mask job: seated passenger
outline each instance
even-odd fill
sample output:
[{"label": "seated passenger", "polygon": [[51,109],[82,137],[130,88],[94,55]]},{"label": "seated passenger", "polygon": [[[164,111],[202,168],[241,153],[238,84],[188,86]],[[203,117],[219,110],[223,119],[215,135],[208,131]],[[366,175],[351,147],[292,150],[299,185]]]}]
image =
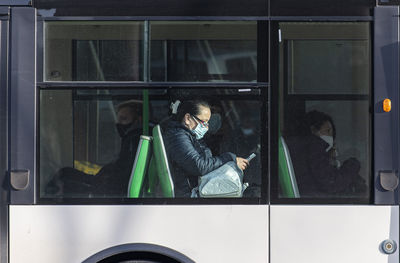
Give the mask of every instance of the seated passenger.
[{"label": "seated passenger", "polygon": [[329,195],[342,193],[358,193],[366,191],[365,181],[359,176],[360,164],[358,160],[354,158],[350,158],[340,165],[336,158],[336,149],[335,144],[336,130],[332,118],[326,114],[314,110],[306,114],[303,123],[304,127],[299,130],[300,134],[299,136],[290,137],[286,139],[299,189],[300,195],[304,197],[319,196]]},{"label": "seated passenger", "polygon": [[46,188],[46,192],[51,195],[61,196],[66,195],[75,197],[84,196],[117,196],[122,197],[126,196],[130,176],[137,148],[142,132],[142,118],[141,120],[142,105],[141,101],[130,100],[122,103],[117,106],[117,120],[116,127],[121,139],[121,146],[118,158],[114,161],[109,163],[102,167],[96,175],[90,175],[71,167],[65,167],[60,170]]},{"label": "seated passenger", "polygon": [[247,160],[229,152],[214,157],[202,138],[208,130],[208,122],[211,116],[210,106],[205,101],[185,101],[179,106],[175,120],[171,120],[164,126],[164,140],[166,149],[171,166],[171,172],[175,186],[175,197],[191,197],[192,189],[198,186],[198,177],[206,174],[216,169],[229,161],[235,161],[240,169],[245,170],[249,164]]}]

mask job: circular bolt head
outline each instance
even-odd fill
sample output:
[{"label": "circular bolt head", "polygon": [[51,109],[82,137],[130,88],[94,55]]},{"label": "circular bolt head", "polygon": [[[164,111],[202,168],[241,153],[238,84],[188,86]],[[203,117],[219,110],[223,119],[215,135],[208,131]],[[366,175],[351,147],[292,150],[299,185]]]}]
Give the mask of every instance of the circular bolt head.
[{"label": "circular bolt head", "polygon": [[393,254],[397,249],[397,245],[395,241],[388,239],[384,241],[383,241],[381,245],[383,252],[387,254]]}]

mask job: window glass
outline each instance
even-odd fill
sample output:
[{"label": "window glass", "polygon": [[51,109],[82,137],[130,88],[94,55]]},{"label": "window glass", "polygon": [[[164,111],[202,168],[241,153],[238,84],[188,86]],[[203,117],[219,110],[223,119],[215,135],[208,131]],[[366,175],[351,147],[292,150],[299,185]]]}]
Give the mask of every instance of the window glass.
[{"label": "window glass", "polygon": [[281,23],[282,36],[285,41],[286,64],[285,69],[288,94],[368,94],[370,85],[369,79],[364,76],[369,76],[370,68],[370,54],[369,27],[368,23],[335,23],[331,24],[323,23]]},{"label": "window glass", "polygon": [[206,21],[202,22],[151,22],[151,81],[256,81],[257,75],[257,26],[256,22],[217,22]]},{"label": "window glass", "polygon": [[325,199],[348,199],[369,202],[371,174],[371,118],[370,114],[371,60],[369,23],[280,23],[282,39],[279,46],[280,72],[279,157],[278,198]]},{"label": "window glass", "polygon": [[[40,198],[121,198],[125,197],[152,198],[190,198],[199,178],[222,167],[235,173],[245,198],[261,198],[261,103],[259,89],[170,89],[145,90],[139,89],[115,89],[111,90],[75,89],[40,90]],[[210,197],[237,197],[235,185],[222,181]],[[181,101],[177,114],[172,114],[171,102]],[[236,157],[246,158],[252,153],[256,154],[249,165],[242,159]],[[171,183],[163,170],[164,165],[170,171]],[[196,100],[194,112],[189,102]],[[172,197],[167,189],[173,185]],[[238,167],[246,168],[241,172]]]},{"label": "window glass", "polygon": [[143,38],[143,22],[114,22],[116,21],[108,22],[97,21],[91,22],[45,22],[45,54],[44,79],[48,81],[136,81],[143,80],[143,60]]},{"label": "window glass", "polygon": [[369,44],[368,40],[288,40],[287,46],[288,50],[288,74],[287,78],[288,84],[288,92],[291,94],[368,94],[369,80],[364,77],[369,74],[369,65],[368,60]]}]

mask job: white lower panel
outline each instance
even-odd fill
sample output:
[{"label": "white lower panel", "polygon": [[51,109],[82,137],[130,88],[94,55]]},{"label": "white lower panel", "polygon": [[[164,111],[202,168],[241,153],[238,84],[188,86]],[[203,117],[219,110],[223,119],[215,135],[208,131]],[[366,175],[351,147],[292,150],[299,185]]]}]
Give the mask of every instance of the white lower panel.
[{"label": "white lower panel", "polygon": [[268,206],[224,206],[10,206],[10,263],[78,263],[100,251],[113,246],[130,243],[149,243],[164,246],[175,250],[187,256],[198,263],[248,262],[261,263],[268,263]]},{"label": "white lower panel", "polygon": [[389,255],[383,254],[380,250],[380,243],[386,239],[394,239],[399,246],[399,208],[386,206],[271,206],[270,214],[271,232],[271,263],[287,263],[291,262],[300,263],[394,263],[399,263],[399,256],[398,249],[395,254]]}]

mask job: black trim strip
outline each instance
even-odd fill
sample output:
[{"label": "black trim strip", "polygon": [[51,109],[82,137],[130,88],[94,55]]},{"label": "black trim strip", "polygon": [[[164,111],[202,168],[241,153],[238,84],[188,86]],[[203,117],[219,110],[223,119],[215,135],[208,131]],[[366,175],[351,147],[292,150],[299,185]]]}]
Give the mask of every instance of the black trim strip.
[{"label": "black trim strip", "polygon": [[[136,21],[146,21],[144,20],[153,21],[266,21],[270,18],[266,16],[64,16],[60,17],[50,16],[42,16],[37,18],[38,20],[51,21],[121,21],[129,20]],[[40,14],[40,10],[38,10],[39,16]]]},{"label": "black trim strip", "polygon": [[270,204],[273,204],[274,197],[278,196],[278,168],[279,160],[278,156],[279,119],[279,41],[278,43],[279,37],[278,32],[279,26],[278,22],[275,21],[270,23],[270,82],[271,80],[270,96],[269,129],[269,158],[270,162],[269,169],[269,200]]},{"label": "black trim strip", "polygon": [[8,252],[9,242],[8,238],[9,232],[9,211],[8,207],[9,201],[9,181],[7,176],[9,167],[9,122],[9,81],[8,83],[9,77],[8,71],[9,65],[8,52],[9,42],[8,44],[9,21],[2,21],[0,24],[1,28],[0,49],[0,100],[0,174],[0,262],[8,262]]},{"label": "black trim strip", "polygon": [[[309,22],[316,21],[373,21],[373,16],[60,16],[47,16],[43,15],[38,17],[38,21],[146,21],[144,20],[152,21],[307,21]],[[40,10],[38,10],[39,16],[40,14]]]},{"label": "black trim strip", "polygon": [[309,22],[318,21],[328,21],[326,22],[338,21],[342,22],[343,21],[349,21],[353,22],[362,21],[373,21],[373,17],[371,16],[272,16],[271,15],[270,20],[275,21],[305,21]]},{"label": "black trim strip", "polygon": [[204,87],[211,88],[215,87],[224,88],[242,88],[248,87],[252,88],[261,87],[268,87],[270,83],[262,82],[41,82],[36,84],[41,88],[62,88],[66,87],[71,88],[71,87],[98,88],[123,88],[134,87],[149,88],[153,88],[184,87],[188,87],[199,88]]},{"label": "black trim strip", "polygon": [[63,198],[38,198],[37,205],[105,205],[109,205],[113,204],[118,205],[128,204],[139,205],[226,205],[257,205],[267,205],[265,198],[244,198],[246,197],[238,198]]},{"label": "black trim strip", "polygon": [[274,196],[271,199],[271,205],[287,204],[292,205],[338,205],[336,204],[343,205],[371,205],[371,201],[369,197],[363,198],[345,198],[347,197],[339,198],[302,198],[304,197],[298,198],[281,198]]},{"label": "black trim strip", "polygon": [[36,72],[36,80],[37,82],[41,82],[43,81],[44,73],[44,23],[37,20],[37,29],[36,27],[37,32],[36,43],[37,47],[36,52],[37,52],[36,59]]},{"label": "black trim strip", "polygon": [[363,100],[367,101],[371,100],[369,95],[365,95],[359,94],[361,95],[355,94],[308,94],[310,95],[304,94],[298,94],[300,95],[294,94],[290,94],[292,95],[287,95],[285,96],[285,100],[289,100],[294,99],[298,101],[301,100],[324,100],[328,101],[337,100],[346,101]]}]

